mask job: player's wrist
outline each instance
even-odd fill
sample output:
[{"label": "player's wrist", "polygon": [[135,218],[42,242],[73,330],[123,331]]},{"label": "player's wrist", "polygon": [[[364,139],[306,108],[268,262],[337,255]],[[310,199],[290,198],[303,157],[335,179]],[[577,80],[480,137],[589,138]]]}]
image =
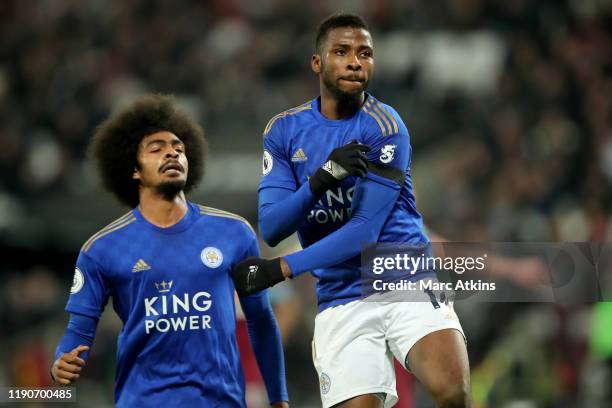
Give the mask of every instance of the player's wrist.
[{"label": "player's wrist", "polygon": [[283,258],[281,256],[280,260],[280,264],[282,272],[284,278],[291,278],[293,274],[290,266],[287,261]]},{"label": "player's wrist", "polygon": [[314,196],[320,197],[329,189],[335,185],[340,182],[334,176],[322,168],[319,168],[309,179],[310,188]]}]

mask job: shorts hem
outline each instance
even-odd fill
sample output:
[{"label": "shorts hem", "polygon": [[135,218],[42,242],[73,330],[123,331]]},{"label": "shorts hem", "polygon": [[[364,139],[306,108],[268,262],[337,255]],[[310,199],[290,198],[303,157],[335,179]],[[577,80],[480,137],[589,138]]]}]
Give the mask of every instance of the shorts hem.
[{"label": "shorts hem", "polygon": [[349,399],[362,395],[370,394],[383,393],[387,394],[384,405],[385,408],[393,406],[398,400],[398,398],[396,390],[390,387],[380,386],[375,386],[351,391],[337,396],[332,399],[322,400],[322,408],[329,408],[335,405],[343,402]]}]

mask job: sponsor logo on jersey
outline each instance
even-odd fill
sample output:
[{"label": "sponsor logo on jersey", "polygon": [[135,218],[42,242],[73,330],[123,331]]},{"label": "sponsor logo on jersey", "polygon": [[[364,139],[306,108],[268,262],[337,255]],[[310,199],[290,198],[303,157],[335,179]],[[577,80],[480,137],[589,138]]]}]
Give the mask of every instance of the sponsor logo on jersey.
[{"label": "sponsor logo on jersey", "polygon": [[263,155],[262,170],[263,176],[265,176],[270,173],[273,167],[273,159],[271,154],[266,150],[264,150]]},{"label": "sponsor logo on jersey", "polygon": [[206,313],[212,306],[211,293],[204,291],[200,291],[195,293],[185,292],[181,294],[171,293],[175,286],[173,280],[169,281],[163,280],[160,282],[154,282],[155,287],[159,295],[145,298],[144,303],[145,314],[144,325],[145,333],[150,334],[154,332],[166,333],[167,332],[176,332],[211,329],[211,315]]},{"label": "sponsor logo on jersey", "polygon": [[135,272],[140,272],[142,271],[151,269],[150,265],[147,264],[143,259],[139,259],[134,265],[132,269],[132,272],[137,273]]},{"label": "sponsor logo on jersey", "polygon": [[307,161],[308,159],[304,152],[302,148],[299,148],[294,154],[291,159],[292,162],[300,162]]},{"label": "sponsor logo on jersey", "polygon": [[83,274],[77,266],[74,273],[72,285],[70,291],[71,294],[75,294],[79,292],[82,288],[84,284],[84,276]]},{"label": "sponsor logo on jersey", "polygon": [[396,150],[397,145],[393,145],[389,144],[391,145],[385,145],[381,150],[380,160],[381,162],[386,164],[391,162],[394,158],[395,148]]},{"label": "sponsor logo on jersey", "polygon": [[321,393],[326,395],[329,391],[331,387],[331,380],[329,376],[326,373],[322,372],[320,376],[320,383]]},{"label": "sponsor logo on jersey", "polygon": [[164,293],[168,292],[172,289],[173,281],[166,282],[165,280],[161,280],[163,281],[159,283],[155,282],[155,286],[159,292],[160,293]]},{"label": "sponsor logo on jersey", "polygon": [[201,255],[201,259],[204,264],[205,265],[210,268],[217,268],[222,264],[223,260],[223,256],[220,250],[215,247],[207,247],[202,250]]},{"label": "sponsor logo on jersey", "polygon": [[307,221],[312,224],[312,223],[323,224],[340,222],[341,223],[348,222],[351,215],[351,211],[352,195],[354,191],[354,186],[347,189],[339,188],[327,190],[323,197],[318,202],[314,209],[311,210],[307,217]]}]

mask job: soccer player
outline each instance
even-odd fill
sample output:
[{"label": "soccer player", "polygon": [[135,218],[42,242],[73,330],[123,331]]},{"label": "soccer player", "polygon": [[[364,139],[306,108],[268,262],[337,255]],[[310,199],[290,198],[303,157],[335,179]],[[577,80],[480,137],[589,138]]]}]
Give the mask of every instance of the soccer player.
[{"label": "soccer player", "polygon": [[[310,270],[318,278],[317,289],[319,313],[316,317],[312,356],[320,379],[320,393],[324,407],[390,407],[397,401],[392,356],[413,372],[433,397],[438,407],[469,407],[469,367],[463,331],[452,308],[442,302],[395,302],[379,303],[361,300],[360,275],[360,253],[363,244],[375,242],[398,242],[422,247],[428,243],[412,191],[410,171],[411,148],[407,129],[395,110],[365,92],[374,69],[374,50],[371,35],[364,21],[358,16],[344,14],[329,17],[319,26],[311,68],[319,76],[320,96],[299,106],[273,116],[264,130],[263,176],[259,188],[259,224],[261,236],[272,246],[297,230],[304,249],[285,257],[266,260],[255,257],[248,259],[234,267],[234,280],[239,293],[249,294]],[[415,274],[414,280],[432,277],[433,271]]]},{"label": "soccer player", "polygon": [[[59,385],[73,384],[80,376],[93,341],[97,323],[107,301],[112,296],[114,309],[124,324],[118,341],[115,401],[118,407],[156,406],[207,407],[245,407],[244,383],[235,334],[234,285],[230,275],[233,265],[249,256],[258,255],[257,239],[248,222],[238,215],[188,202],[184,196],[202,177],[206,144],[202,129],[174,106],[170,96],[154,95],[144,97],[107,119],[97,130],[90,146],[104,184],[120,201],[133,209],[92,236],[81,248],[66,309],[70,314],[68,327],[57,348],[51,375]],[[276,407],[288,407],[282,347],[279,333],[266,291],[254,295],[241,297],[240,301],[248,322],[252,345],[267,388],[269,400]]]}]

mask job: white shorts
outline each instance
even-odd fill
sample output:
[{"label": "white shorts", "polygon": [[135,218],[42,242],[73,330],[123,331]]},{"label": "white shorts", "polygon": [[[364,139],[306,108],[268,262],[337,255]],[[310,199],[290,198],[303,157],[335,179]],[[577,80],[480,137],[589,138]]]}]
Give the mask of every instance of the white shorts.
[{"label": "white shorts", "polygon": [[417,341],[430,333],[444,329],[456,329],[464,335],[459,320],[451,305],[439,303],[437,308],[430,302],[375,302],[359,300],[327,309],[316,315],[314,337],[312,345],[313,361],[319,377],[322,406],[326,408],[363,394],[386,394],[384,407],[391,407],[398,401],[393,360],[393,356],[404,366],[408,352]]}]

